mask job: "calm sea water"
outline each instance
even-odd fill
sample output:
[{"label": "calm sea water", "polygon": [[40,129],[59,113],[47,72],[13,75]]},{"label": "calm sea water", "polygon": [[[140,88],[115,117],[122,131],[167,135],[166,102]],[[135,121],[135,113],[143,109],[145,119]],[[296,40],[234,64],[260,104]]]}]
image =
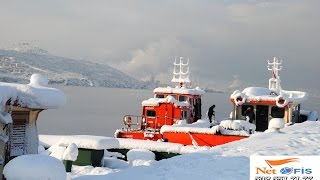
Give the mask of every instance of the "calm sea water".
[{"label": "calm sea water", "polygon": [[[115,130],[122,127],[123,125],[122,119],[124,115],[129,114],[141,115],[141,102],[151,97],[153,97],[152,90],[120,89],[115,88],[83,87],[73,87],[59,86],[58,88],[64,91],[67,97],[67,104],[63,107],[59,109],[52,109],[41,112],[38,119],[38,130],[40,134],[70,135],[79,134],[109,136],[113,136]],[[220,93],[206,93],[203,98],[202,114],[204,118],[207,110],[212,104],[216,104],[216,118],[219,120],[228,117],[232,109],[232,105],[229,100],[230,94]],[[303,104],[303,108],[320,111],[320,98],[309,98],[307,103]]]}]

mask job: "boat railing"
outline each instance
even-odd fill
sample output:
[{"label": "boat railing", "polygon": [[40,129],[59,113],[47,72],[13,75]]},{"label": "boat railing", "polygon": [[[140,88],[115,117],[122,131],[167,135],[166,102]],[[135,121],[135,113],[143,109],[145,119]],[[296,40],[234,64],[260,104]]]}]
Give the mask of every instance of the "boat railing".
[{"label": "boat railing", "polygon": [[125,127],[123,127],[127,130],[137,130],[141,129],[141,119],[143,118],[142,116],[132,115],[126,115],[123,118],[123,120]]}]

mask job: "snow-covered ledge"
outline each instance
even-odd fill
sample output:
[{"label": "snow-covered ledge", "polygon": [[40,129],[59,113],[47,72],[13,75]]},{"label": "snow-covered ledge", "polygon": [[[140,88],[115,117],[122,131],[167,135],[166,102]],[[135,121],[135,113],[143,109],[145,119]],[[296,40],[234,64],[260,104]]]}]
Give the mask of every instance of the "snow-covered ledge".
[{"label": "snow-covered ledge", "polygon": [[7,102],[10,98],[12,103],[15,101],[21,106],[23,107],[43,109],[54,109],[58,108],[62,106],[66,103],[66,96],[61,90],[53,88],[46,87],[48,83],[47,78],[39,74],[33,74],[30,79],[30,84],[22,84],[8,83],[0,82],[0,91],[1,93],[0,98],[0,102],[3,107]]}]

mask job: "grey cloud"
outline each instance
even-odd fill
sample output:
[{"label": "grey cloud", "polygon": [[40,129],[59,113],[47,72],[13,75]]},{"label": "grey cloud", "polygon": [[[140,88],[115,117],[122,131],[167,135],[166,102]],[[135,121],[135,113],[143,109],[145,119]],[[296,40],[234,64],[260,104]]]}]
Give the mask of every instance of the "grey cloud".
[{"label": "grey cloud", "polygon": [[318,22],[320,15],[318,9],[320,2],[315,0],[302,1],[298,0],[272,0],[208,1],[204,0],[196,1],[187,0],[161,1],[150,1],[144,0],[134,1],[122,0],[118,1],[91,0],[47,1],[33,0],[26,2],[2,2],[0,9],[1,26],[0,31],[0,46],[8,45],[13,41],[27,41],[44,48],[55,54],[77,58],[94,59],[102,63],[110,64],[130,74],[139,79],[143,79],[153,74],[163,82],[169,81],[171,77],[172,63],[175,56],[191,57],[191,72],[201,85],[214,87],[219,86],[228,87],[234,79],[233,75],[238,74],[242,83],[250,85],[262,85],[267,86],[267,81],[270,75],[266,68],[266,60],[276,56],[283,60],[285,69],[280,73],[284,87],[293,88],[297,87],[320,88],[320,84],[304,79],[313,79],[318,73],[319,68],[320,26]]}]

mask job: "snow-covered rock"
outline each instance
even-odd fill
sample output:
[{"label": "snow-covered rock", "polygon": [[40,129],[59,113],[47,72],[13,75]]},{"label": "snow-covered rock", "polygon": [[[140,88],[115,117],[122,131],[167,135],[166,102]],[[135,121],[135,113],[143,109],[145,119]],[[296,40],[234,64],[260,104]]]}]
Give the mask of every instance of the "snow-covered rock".
[{"label": "snow-covered rock", "polygon": [[11,180],[43,180],[47,179],[54,180],[64,180],[66,179],[66,175],[65,168],[62,162],[55,158],[49,156],[43,155],[38,155],[32,154],[34,155],[25,155],[19,156],[8,162],[4,168],[3,173],[6,179]]}]

